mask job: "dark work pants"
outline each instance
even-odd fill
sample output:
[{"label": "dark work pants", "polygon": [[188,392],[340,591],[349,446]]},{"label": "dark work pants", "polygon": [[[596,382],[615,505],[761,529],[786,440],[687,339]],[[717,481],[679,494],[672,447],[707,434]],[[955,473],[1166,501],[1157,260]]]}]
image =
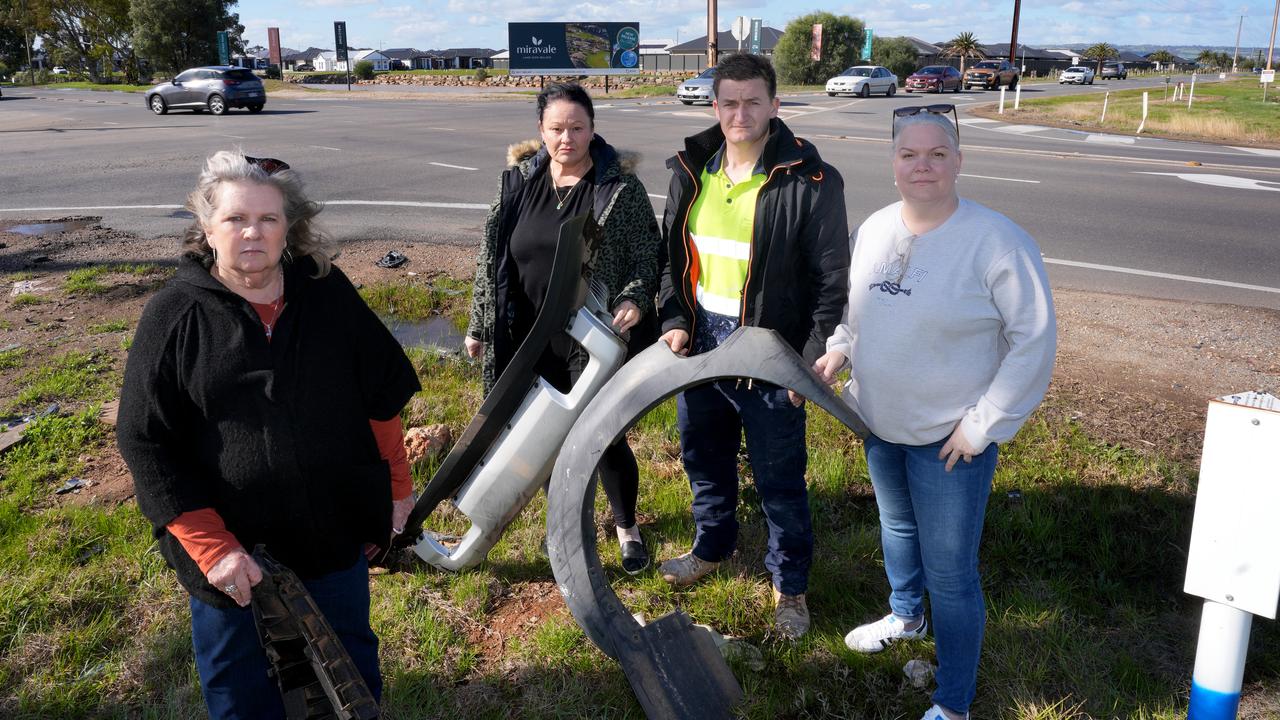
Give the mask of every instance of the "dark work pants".
[{"label": "dark work pants", "polygon": [[788,596],[806,593],[814,542],[804,474],[806,468],[805,409],[791,405],[786,389],[765,383],[724,380],[687,389],[677,400],[683,460],[693,493],[692,514],[697,527],[693,553],[705,561],[720,561],[730,556],[735,549],[739,525],[735,514],[738,501],[737,458],[744,430],[753,476],[770,532],[765,564],[772,574],[775,588]]},{"label": "dark work pants", "polygon": [[[285,718],[284,705],[275,679],[268,674],[270,665],[260,641],[250,608],[219,609],[191,596],[192,632],[197,666],[210,720],[272,720]],[[330,625],[341,641],[376,700],[380,700],[382,684],[378,661],[378,639],[370,627],[369,616],[370,598],[367,560],[362,553],[356,563],[348,569],[303,582]]]}]

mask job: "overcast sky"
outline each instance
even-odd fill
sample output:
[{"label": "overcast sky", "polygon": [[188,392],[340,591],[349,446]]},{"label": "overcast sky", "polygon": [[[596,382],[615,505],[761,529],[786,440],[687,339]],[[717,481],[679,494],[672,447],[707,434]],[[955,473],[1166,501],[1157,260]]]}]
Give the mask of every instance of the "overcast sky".
[{"label": "overcast sky", "polygon": [[[642,40],[677,39],[683,42],[706,34],[706,0],[374,0],[242,0],[236,8],[245,27],[247,45],[266,44],[266,27],[280,27],[282,45],[297,49],[333,46],[333,20],[346,20],[351,47],[415,47],[422,50],[455,47],[507,48],[506,23],[513,21],[639,21]],[[1106,41],[1113,44],[1206,45],[1234,46],[1240,15],[1245,15],[1241,45],[1266,48],[1275,0],[1029,0],[1023,3],[1019,41],[1035,46]],[[971,31],[984,43],[1009,42],[1014,0],[830,0],[824,5],[805,0],[750,0],[732,2],[720,1],[719,28],[726,31],[736,16],[761,17],[766,25],[781,28],[796,17],[818,10],[858,17],[880,36],[911,35],[932,42],[949,39],[960,32]]]}]

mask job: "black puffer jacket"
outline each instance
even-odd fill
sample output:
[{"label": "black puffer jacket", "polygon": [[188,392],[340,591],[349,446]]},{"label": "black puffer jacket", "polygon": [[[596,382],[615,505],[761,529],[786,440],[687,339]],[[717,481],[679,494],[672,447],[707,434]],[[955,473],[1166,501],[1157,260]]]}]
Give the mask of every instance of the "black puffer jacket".
[{"label": "black puffer jacket", "polygon": [[[844,314],[850,253],[842,178],[832,166],[822,161],[813,144],[795,137],[781,120],[774,119],[762,159],[767,178],[759,192],[740,325],[774,329],[810,364],[825,352],[825,343]],[[662,226],[668,258],[658,299],[662,332],[681,328],[693,334],[695,294],[699,269],[697,251],[689,232],[689,212],[701,189],[700,173],[725,140],[719,125],[685,139],[685,148],[666,162],[673,173]]]}]

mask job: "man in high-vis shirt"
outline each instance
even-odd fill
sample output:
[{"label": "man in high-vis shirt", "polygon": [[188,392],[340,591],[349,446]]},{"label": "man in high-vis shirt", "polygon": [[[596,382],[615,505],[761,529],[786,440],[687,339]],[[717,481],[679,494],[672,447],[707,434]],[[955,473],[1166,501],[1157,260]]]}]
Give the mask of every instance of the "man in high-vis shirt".
[{"label": "man in high-vis shirt", "polygon": [[[666,163],[673,173],[664,218],[664,235],[669,258],[658,297],[664,339],[673,352],[698,354],[714,349],[741,325],[775,329],[810,365],[825,352],[825,341],[842,317],[846,301],[849,245],[842,179],[809,142],[796,138],[777,116],[776,77],[769,61],[759,56],[734,53],[717,65],[714,84],[717,125],[685,140],[685,148]],[[683,460],[693,493],[692,513],[698,530],[691,551],[662,564],[660,574],[673,585],[691,585],[732,554],[737,541],[738,455],[744,431],[754,479],[770,532],[765,564],[774,578],[775,626],[782,635],[798,639],[811,624],[805,598],[813,552],[813,534],[805,481],[805,414],[801,399],[788,390],[763,383],[727,380],[690,388],[677,398]]]}]

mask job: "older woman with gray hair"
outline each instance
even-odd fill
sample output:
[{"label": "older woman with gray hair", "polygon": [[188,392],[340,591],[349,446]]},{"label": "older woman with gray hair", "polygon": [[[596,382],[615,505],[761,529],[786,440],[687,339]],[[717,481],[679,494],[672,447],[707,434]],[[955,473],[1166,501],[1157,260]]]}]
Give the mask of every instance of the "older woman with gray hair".
[{"label": "older woman with gray hair", "polygon": [[301,578],[377,699],[381,690],[376,638],[370,626],[366,543],[386,546],[412,508],[412,486],[402,442],[399,412],[419,387],[416,372],[393,337],[331,261],[333,246],[313,225],[320,206],[305,197],[300,177],[284,162],[223,151],[209,157],[186,206],[197,218],[185,238],[176,276],[146,305],[127,362],[118,425],[118,443],[134,477],[140,509],[152,524],[162,554],[189,595],[196,663],[210,717],[284,717],[284,708],[248,606],[263,573],[249,553],[260,544]]},{"label": "older woman with gray hair", "polygon": [[844,640],[851,651],[875,653],[896,641],[923,637],[927,631],[923,596],[929,596],[938,665],[933,703],[923,720],[966,719],[974,696],[985,621],[985,606],[978,569],[978,548],[999,445],[1011,439],[1044,397],[1052,372],[1056,341],[1055,315],[1047,278],[1035,240],[1005,216],[957,195],[956,183],[962,163],[954,105],[899,107],[894,114],[892,170],[902,200],[873,213],[854,233],[847,312],[814,368],[829,383],[848,362],[852,366],[843,397],[864,419],[870,431],[864,449],[880,515],[883,555],[890,588],[888,616],[853,629]]}]

